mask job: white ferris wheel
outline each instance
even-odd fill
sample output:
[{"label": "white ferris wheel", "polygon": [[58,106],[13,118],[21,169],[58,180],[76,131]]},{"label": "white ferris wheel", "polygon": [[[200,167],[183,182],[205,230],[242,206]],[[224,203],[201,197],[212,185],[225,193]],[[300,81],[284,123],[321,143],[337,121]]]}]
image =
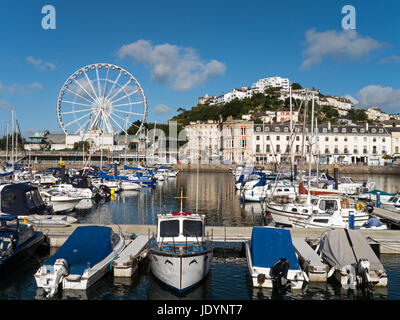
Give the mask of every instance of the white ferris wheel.
[{"label": "white ferris wheel", "polygon": [[146,119],[147,111],[147,104],[144,92],[138,81],[126,70],[116,65],[105,63],[96,63],[81,68],[71,75],[64,84],[59,93],[57,105],[57,115],[60,126],[65,134],[76,134],[89,129],[97,129],[104,133],[123,133],[127,134],[127,129],[132,125],[137,127],[137,133],[140,132]]}]

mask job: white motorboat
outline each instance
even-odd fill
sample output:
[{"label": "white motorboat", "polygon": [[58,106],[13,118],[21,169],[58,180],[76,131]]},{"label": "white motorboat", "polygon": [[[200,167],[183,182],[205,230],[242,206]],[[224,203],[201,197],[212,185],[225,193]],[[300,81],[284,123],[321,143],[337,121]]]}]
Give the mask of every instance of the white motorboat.
[{"label": "white motorboat", "polygon": [[138,190],[141,188],[141,185],[135,182],[131,181],[121,181],[120,187],[123,191],[127,191]]},{"label": "white motorboat", "polygon": [[297,256],[294,248],[289,230],[279,228],[267,227],[253,227],[251,239],[246,242],[245,248],[249,271],[252,283],[254,287],[277,288],[281,293],[289,288],[294,289],[301,289],[305,281],[308,281],[307,275],[303,272],[299,264]]},{"label": "white motorboat", "polygon": [[272,196],[279,198],[279,197],[286,198],[289,200],[294,200],[298,194],[296,186],[280,184],[274,185],[270,183],[266,183],[268,184],[257,186],[257,183],[252,189],[248,189],[244,191],[243,196],[246,201],[255,201],[259,202],[263,200]]},{"label": "white motorboat", "polygon": [[284,225],[293,226],[292,221],[307,220],[311,214],[324,214],[328,212],[339,212],[345,223],[348,224],[350,215],[354,215],[354,223],[355,227],[360,227],[367,223],[370,216],[367,211],[358,210],[355,208],[350,206],[349,200],[335,195],[323,195],[312,197],[309,203],[297,203],[295,202],[282,205],[273,204],[271,203],[266,205],[266,213],[271,215],[275,223]]},{"label": "white motorboat", "polygon": [[208,273],[210,268],[210,262],[212,258],[212,243],[206,240],[204,235],[205,229],[204,220],[206,216],[182,211],[182,204],[181,211],[167,214],[159,214],[157,225],[157,238],[150,242],[148,255],[152,274],[163,283],[174,290],[180,293],[188,290],[203,280]]},{"label": "white motorboat", "polygon": [[75,230],[61,247],[57,251],[56,253],[45,261],[43,263],[34,276],[38,288],[43,288],[48,297],[54,297],[60,285],[62,289],[85,290],[106,274],[110,269],[110,265],[115,258],[120,254],[125,247],[125,242],[121,232],[116,233],[109,227],[92,225],[90,226],[79,226]]},{"label": "white motorboat", "polygon": [[96,194],[89,188],[77,188],[75,187],[71,184],[59,184],[52,187],[56,190],[72,196],[73,197],[80,197],[84,199],[92,199],[94,198]]},{"label": "white motorboat", "polygon": [[58,213],[63,212],[67,213],[75,209],[76,205],[84,198],[70,195],[63,192],[58,191],[54,189],[50,189],[48,190],[42,190],[40,193],[43,199],[48,205],[52,206],[54,213]]},{"label": "white motorboat", "polygon": [[32,215],[26,216],[20,215],[19,214],[18,219],[22,221],[26,224],[28,223],[38,227],[67,227],[74,223],[75,223],[79,220],[71,216],[65,215]]}]

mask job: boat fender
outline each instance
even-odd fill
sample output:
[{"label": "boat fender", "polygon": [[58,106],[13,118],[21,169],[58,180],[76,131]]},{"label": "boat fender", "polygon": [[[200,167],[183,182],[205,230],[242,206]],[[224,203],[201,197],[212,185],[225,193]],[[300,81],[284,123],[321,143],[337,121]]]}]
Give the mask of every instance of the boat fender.
[{"label": "boat fender", "polygon": [[304,278],[306,282],[309,282],[309,278],[306,272],[304,271],[302,271],[303,273]]},{"label": "boat fender", "polygon": [[333,266],[329,271],[327,275],[327,278],[330,278],[334,273],[335,269]]},{"label": "boat fender", "polygon": [[257,282],[260,286],[261,285],[265,282],[266,277],[265,274],[261,273],[259,274],[258,274],[257,278]]}]

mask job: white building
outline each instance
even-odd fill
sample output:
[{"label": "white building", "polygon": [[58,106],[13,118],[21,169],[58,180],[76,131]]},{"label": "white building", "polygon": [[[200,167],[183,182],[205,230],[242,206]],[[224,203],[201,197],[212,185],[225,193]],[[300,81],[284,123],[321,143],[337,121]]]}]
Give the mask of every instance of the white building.
[{"label": "white building", "polygon": [[[327,164],[340,163],[358,165],[356,164],[384,165],[386,155],[391,155],[392,151],[391,135],[385,127],[379,126],[368,126],[368,124],[361,126],[332,126],[328,124],[318,126],[318,134],[313,138],[316,142],[311,153],[319,155],[319,160],[321,164]],[[306,162],[310,160],[309,151],[309,141],[313,141],[311,137],[311,130],[310,126],[306,127],[303,144],[302,125],[296,125],[294,129],[293,140],[290,139],[291,134],[290,129],[288,124],[255,124],[253,140],[254,160],[257,163],[266,163],[281,162],[288,159],[289,155],[289,146],[292,145],[293,160],[300,164],[302,151]],[[315,163],[315,157],[310,162]]]},{"label": "white building", "polygon": [[253,89],[259,93],[264,93],[265,89],[272,87],[280,87],[282,91],[289,91],[289,80],[288,78],[274,77],[268,77],[270,78],[266,78],[260,79],[255,83],[252,85],[252,89]]},{"label": "white building", "polygon": [[368,119],[372,120],[383,121],[390,120],[390,115],[381,110],[377,107],[371,107],[373,108],[368,108],[366,111],[366,113],[368,117]]}]

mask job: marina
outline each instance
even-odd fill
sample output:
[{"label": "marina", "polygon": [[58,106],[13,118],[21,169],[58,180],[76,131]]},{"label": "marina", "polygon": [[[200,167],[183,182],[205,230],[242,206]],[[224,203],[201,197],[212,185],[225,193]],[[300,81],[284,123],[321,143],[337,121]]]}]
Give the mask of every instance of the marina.
[{"label": "marina", "polygon": [[[240,192],[235,191],[235,181],[230,173],[199,173],[181,172],[175,177],[159,181],[154,188],[144,188],[134,191],[122,191],[115,193],[106,201],[93,202],[92,208],[71,211],[67,216],[77,220],[68,225],[37,224],[33,226],[47,237],[51,253],[64,245],[77,228],[94,225],[105,225],[115,232],[120,232],[124,239],[126,247],[113,261],[109,272],[101,279],[86,289],[84,293],[66,289],[54,295],[56,299],[73,299],[77,297],[91,299],[91,292],[97,292],[98,288],[107,291],[106,283],[114,287],[125,282],[124,288],[136,291],[139,279],[146,282],[148,293],[143,292],[134,298],[153,299],[210,299],[210,296],[204,293],[205,286],[211,281],[223,281],[214,277],[220,272],[238,272],[237,281],[243,286],[243,296],[228,294],[233,299],[270,299],[275,296],[270,288],[253,288],[248,269],[245,245],[251,238],[255,226],[269,226],[275,229],[273,218],[264,219],[260,203],[246,202],[241,201]],[[178,294],[155,279],[147,259],[149,242],[154,238],[157,232],[156,218],[159,213],[176,210],[182,205],[186,210],[197,211],[206,216],[204,235],[213,242],[214,248],[208,275],[194,289]],[[355,296],[347,296],[336,282],[327,279],[329,269],[310,245],[321,238],[330,229],[318,228],[286,228],[291,236],[299,263],[306,272],[306,281],[301,290],[291,290],[283,295],[287,299],[314,299],[310,292],[319,290],[318,296],[329,295],[329,289],[335,292],[329,299],[351,299]],[[390,265],[385,266],[385,259],[393,263],[400,252],[400,231],[393,220],[393,228],[382,230],[357,229],[378,255],[388,275],[388,286],[374,289],[373,299],[396,299],[396,293],[389,294],[392,281],[400,281],[392,278],[393,270]],[[390,216],[386,209],[374,208],[385,221]],[[26,299],[42,299],[46,296],[37,288],[34,296]],[[387,176],[384,183],[396,184],[396,178]],[[195,199],[197,182],[202,193],[197,200]],[[176,197],[182,190],[189,190],[184,197]],[[214,193],[215,188],[223,188],[224,192]],[[254,294],[244,293],[250,289]],[[120,299],[116,296],[110,299]],[[155,293],[151,290],[156,287]]]}]

